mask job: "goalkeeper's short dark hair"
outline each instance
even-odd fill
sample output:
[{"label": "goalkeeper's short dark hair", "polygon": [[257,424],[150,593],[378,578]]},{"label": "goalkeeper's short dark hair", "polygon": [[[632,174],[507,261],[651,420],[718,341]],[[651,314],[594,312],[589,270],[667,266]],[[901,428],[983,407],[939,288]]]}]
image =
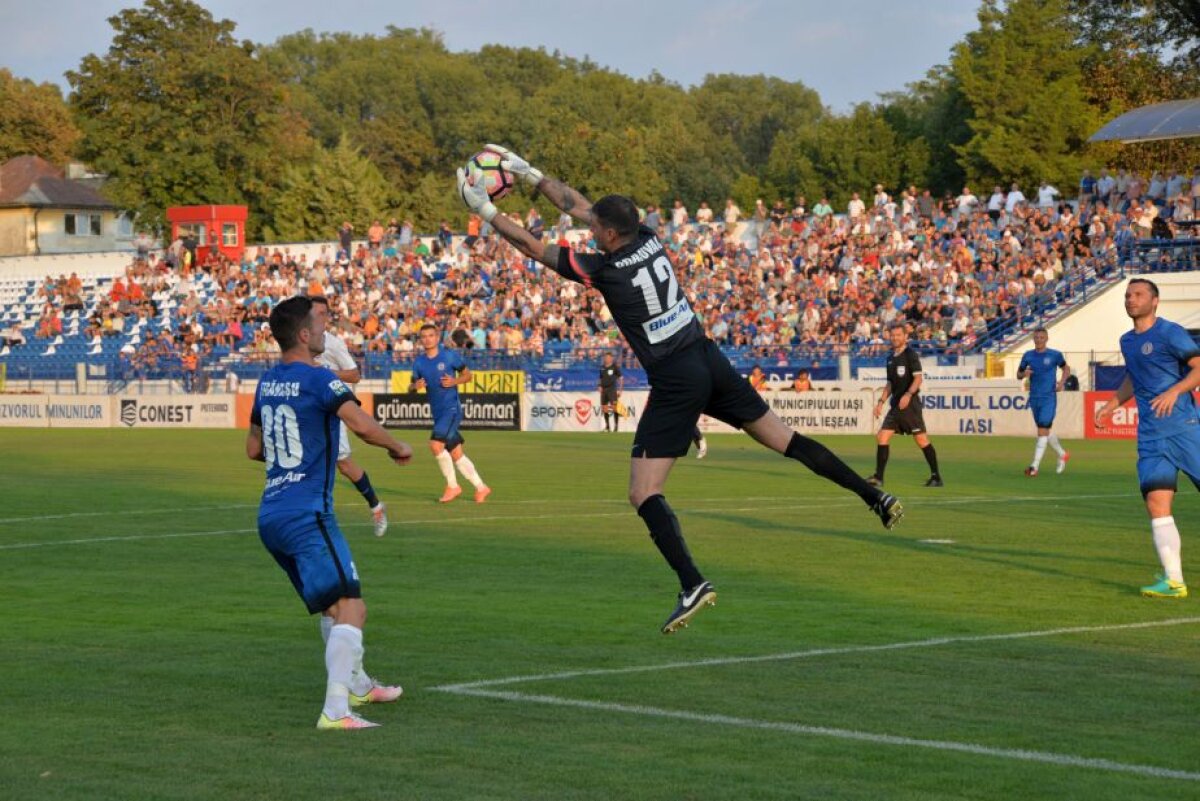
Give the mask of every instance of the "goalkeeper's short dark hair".
[{"label": "goalkeeper's short dark hair", "polygon": [[592,207],[592,213],[603,227],[610,228],[616,231],[620,236],[631,236],[637,232],[639,227],[639,213],[637,207],[630,198],[619,195],[606,195],[598,200]]}]

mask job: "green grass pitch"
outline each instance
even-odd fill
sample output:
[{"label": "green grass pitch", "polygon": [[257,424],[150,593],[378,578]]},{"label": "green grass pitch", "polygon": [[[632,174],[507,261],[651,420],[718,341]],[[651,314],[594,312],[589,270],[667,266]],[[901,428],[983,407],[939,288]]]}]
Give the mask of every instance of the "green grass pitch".
[{"label": "green grass pitch", "polygon": [[[495,491],[487,505],[435,503],[442,482],[419,432],[405,432],[418,450],[414,465],[396,469],[378,450],[355,446],[393,518],[386,538],[373,538],[366,506],[344,479],[337,480],[338,515],[355,555],[367,602],[366,665],[375,676],[406,686],[400,703],[364,711],[384,727],[354,734],[315,731],[325,684],[320,633],[254,533],[262,466],[244,459],[241,431],[0,431],[0,566],[6,610],[0,636],[0,799],[899,799],[1196,799],[1200,794],[1200,593],[1184,601],[1147,601],[1135,592],[1158,568],[1135,479],[1133,443],[1075,442],[1068,472],[1055,476],[1050,454],[1036,480],[1022,476],[1034,439],[935,438],[948,486],[924,490],[925,464],[910,441],[894,442],[887,486],[907,504],[907,518],[890,533],[849,494],[739,436],[714,436],[707,460],[681,459],[667,488],[694,555],[719,592],[719,601],[676,637],[658,633],[679,589],[625,499],[629,435],[468,434],[468,452]],[[1200,591],[1200,503],[1186,479],[1175,508],[1194,591]],[[873,466],[873,442],[859,437],[825,440],[864,474]]]}]

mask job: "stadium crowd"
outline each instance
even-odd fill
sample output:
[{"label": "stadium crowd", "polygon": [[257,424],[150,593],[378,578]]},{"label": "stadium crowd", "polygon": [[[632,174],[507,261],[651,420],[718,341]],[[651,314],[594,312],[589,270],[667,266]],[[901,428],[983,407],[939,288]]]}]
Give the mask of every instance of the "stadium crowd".
[{"label": "stadium crowd", "polygon": [[[970,350],[998,325],[1019,319],[1077,287],[1089,276],[1105,276],[1118,267],[1131,242],[1154,232],[1171,236],[1194,220],[1200,199],[1200,172],[1151,176],[1103,171],[1095,178],[1085,172],[1075,204],[1064,202],[1056,188],[1044,183],[1028,199],[1016,184],[977,196],[970,187],[941,199],[910,186],[894,197],[878,185],[864,198],[855,193],[841,214],[827,200],[763,203],[745,213],[730,199],[718,213],[703,202],[693,213],[677,200],[669,210],[647,206],[644,223],[660,232],[711,338],[760,362],[787,364],[791,353],[883,353],[889,323],[905,321],[914,340],[937,349]],[[409,361],[418,329],[426,320],[438,323],[455,346],[520,356],[614,348],[621,340],[598,293],[558,277],[523,257],[473,218],[464,238],[455,238],[446,222],[432,240],[414,236],[411,222],[374,223],[358,243],[348,222],[312,262],[283,248],[253,248],[237,263],[216,251],[197,261],[194,242],[175,241],[161,258],[141,254],[94,308],[87,331],[94,338],[116,335],[159,312],[154,297],[174,299],[167,330],[123,347],[120,361],[133,374],[149,374],[165,363],[178,364],[186,375],[217,357],[236,353],[248,361],[269,359],[275,350],[265,323],[275,302],[299,292],[330,298],[337,328],[354,353],[398,363]],[[77,277],[48,279],[38,293],[46,305],[35,335],[45,338],[61,331],[61,310],[82,307]],[[533,208],[519,222],[534,233],[589,248],[564,215],[549,228]],[[209,275],[216,289],[202,301],[196,281]]]}]

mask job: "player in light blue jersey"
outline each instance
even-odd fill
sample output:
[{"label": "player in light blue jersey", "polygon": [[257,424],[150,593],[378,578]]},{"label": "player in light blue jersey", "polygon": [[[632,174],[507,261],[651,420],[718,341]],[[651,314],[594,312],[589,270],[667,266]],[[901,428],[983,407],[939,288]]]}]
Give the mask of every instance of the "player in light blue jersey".
[{"label": "player in light blue jersey", "polygon": [[398,465],[411,460],[411,446],[396,440],[360,408],[352,390],[331,371],[316,365],[315,358],[324,349],[325,315],[314,313],[311,299],[295,296],[279,304],[270,314],[270,329],[282,351],[282,362],[268,371],[258,384],[246,443],[247,457],[266,463],[266,481],[258,513],[258,531],[264,545],[289,578],[311,614],[320,612],[328,677],[325,703],[317,724],[317,729],[357,729],[377,726],[352,712],[351,706],[394,701],[403,693],[400,687],[376,684],[363,668],[363,630],[366,614],[358,573],[334,514],[332,492],[336,474],[340,421],[365,442],[385,449]]},{"label": "player in light blue jersey", "polygon": [[433,429],[430,440],[431,450],[446,481],[446,488],[438,502],[448,503],[463,493],[455,474],[455,467],[475,488],[474,499],[476,503],[483,503],[492,491],[483,481],[473,463],[463,450],[464,439],[458,429],[464,416],[457,387],[471,380],[471,372],[457,351],[440,347],[440,330],[432,324],[424,324],[419,331],[422,353],[415,359],[412,372],[413,388],[427,391],[433,418]]},{"label": "player in light blue jersey", "polygon": [[[1056,413],[1057,398],[1056,393],[1062,391],[1064,383],[1071,373],[1062,352],[1047,347],[1048,335],[1046,329],[1038,327],[1034,332],[1033,337],[1035,348],[1024,353],[1016,376],[1020,379],[1029,378],[1030,393],[1029,404],[1037,429],[1037,437],[1033,460],[1024,475],[1035,477],[1048,444],[1058,455],[1056,472],[1062,474],[1070,457],[1051,430]],[[1058,376],[1060,368],[1062,372],[1061,380]]]},{"label": "player in light blue jersey", "polygon": [[1200,386],[1200,349],[1182,326],[1156,316],[1159,297],[1158,287],[1148,279],[1133,278],[1126,287],[1125,308],[1135,327],[1119,339],[1128,373],[1114,397],[1096,411],[1095,424],[1101,429],[1110,413],[1134,396],[1138,411],[1138,477],[1151,523],[1153,539],[1164,572],[1156,583],[1140,588],[1143,596],[1165,598],[1183,598],[1188,595],[1181,564],[1181,538],[1172,514],[1172,505],[1181,469],[1200,490],[1200,417],[1192,391]]}]

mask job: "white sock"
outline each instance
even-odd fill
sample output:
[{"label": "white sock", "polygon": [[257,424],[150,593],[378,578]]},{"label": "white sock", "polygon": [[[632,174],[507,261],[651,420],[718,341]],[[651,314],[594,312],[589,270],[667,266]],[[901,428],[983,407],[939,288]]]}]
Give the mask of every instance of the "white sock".
[{"label": "white sock", "polygon": [[1181,538],[1173,516],[1152,519],[1151,524],[1154,543],[1159,555],[1161,565],[1167,578],[1180,583],[1184,582],[1181,563]]},{"label": "white sock", "polygon": [[351,692],[357,695],[365,695],[374,685],[374,681],[365,670],[363,663],[364,659],[365,647],[360,647],[357,652],[357,658],[353,670],[349,687]]},{"label": "white sock", "polygon": [[[354,668],[349,688],[351,692],[357,695],[362,695],[369,691],[374,684],[373,680],[364,670],[362,664],[363,649],[359,650],[359,659]],[[323,640],[327,645],[330,634],[335,622],[333,618],[323,614],[320,618],[320,626]]]},{"label": "white sock", "polygon": [[1056,452],[1060,458],[1065,455],[1065,450],[1062,448],[1056,435],[1052,433],[1048,435],[1048,443]]},{"label": "white sock", "polygon": [[355,665],[361,663],[362,653],[362,633],[360,629],[348,624],[337,624],[332,627],[326,647],[327,687],[324,709],[324,714],[331,719],[338,719],[346,716],[350,713],[348,696]]},{"label": "white sock", "polygon": [[455,473],[453,460],[449,452],[444,450],[435,457],[438,464],[439,469],[446,480],[447,486],[453,488],[458,486],[458,482]]},{"label": "white sock", "polygon": [[473,463],[464,453],[454,464],[466,479],[477,489],[483,488],[484,484]]},{"label": "white sock", "polygon": [[1044,436],[1037,436],[1034,457],[1031,465],[1034,469],[1038,468],[1046,450],[1048,437]]}]

